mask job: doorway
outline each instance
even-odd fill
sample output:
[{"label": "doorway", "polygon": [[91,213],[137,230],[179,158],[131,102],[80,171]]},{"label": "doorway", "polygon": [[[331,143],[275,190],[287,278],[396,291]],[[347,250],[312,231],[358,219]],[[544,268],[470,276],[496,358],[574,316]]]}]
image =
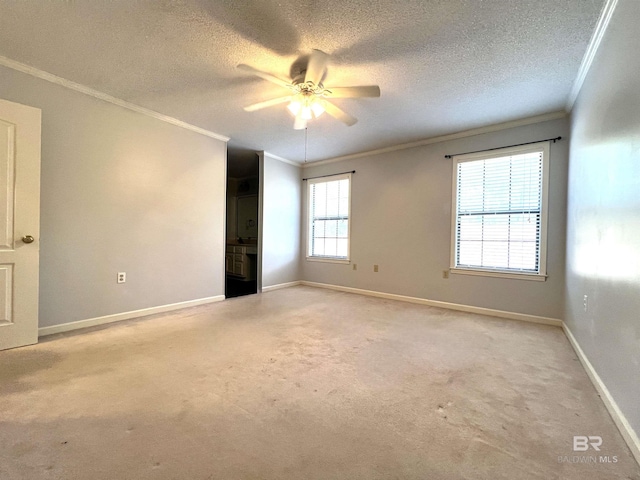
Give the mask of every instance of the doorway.
[{"label": "doorway", "polygon": [[226,236],[225,265],[225,296],[229,298],[257,293],[260,270],[259,242],[261,225],[259,212],[260,196],[260,166],[259,155],[252,150],[229,148],[227,155]]}]

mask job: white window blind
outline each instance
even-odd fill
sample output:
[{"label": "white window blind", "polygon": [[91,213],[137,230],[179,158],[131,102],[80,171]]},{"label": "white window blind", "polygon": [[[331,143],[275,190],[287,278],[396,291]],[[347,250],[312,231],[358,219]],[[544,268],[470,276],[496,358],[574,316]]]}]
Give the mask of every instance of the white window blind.
[{"label": "white window blind", "polygon": [[349,226],[350,204],[350,188],[351,174],[347,174],[321,179],[308,179],[308,256],[312,257],[348,260],[349,256]]},{"label": "white window blind", "polygon": [[539,146],[537,150],[510,154],[496,152],[495,156],[478,159],[456,159],[456,213],[454,231],[454,268],[491,270],[515,273],[545,274],[542,255],[544,242],[544,225],[545,221],[543,207],[545,148]]}]

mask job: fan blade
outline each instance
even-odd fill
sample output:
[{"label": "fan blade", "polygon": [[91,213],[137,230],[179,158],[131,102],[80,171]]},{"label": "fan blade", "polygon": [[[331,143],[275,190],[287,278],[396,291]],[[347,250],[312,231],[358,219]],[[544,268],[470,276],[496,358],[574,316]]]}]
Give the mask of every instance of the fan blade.
[{"label": "fan blade", "polygon": [[303,119],[299,114],[295,119],[294,124],[294,129],[298,130],[302,130],[307,128],[307,120]]},{"label": "fan blade", "polygon": [[372,85],[370,86],[337,87],[330,88],[328,87],[325,89],[332,93],[327,94],[327,98],[352,98],[375,97],[380,97],[380,88],[376,85]]},{"label": "fan blade", "polygon": [[348,114],[330,102],[324,101],[322,104],[326,112],[333,117],[341,121],[347,125],[350,126],[354,125],[357,121],[356,118]]},{"label": "fan blade", "polygon": [[291,83],[281,79],[272,74],[255,69],[255,68],[245,64],[238,64],[237,68],[246,72],[254,75],[286,88],[290,87]]},{"label": "fan blade", "polygon": [[305,76],[305,82],[311,82],[315,85],[319,84],[324,76],[329,56],[325,53],[319,50],[313,50],[310,56]]},{"label": "fan blade", "polygon": [[244,111],[251,112],[272,106],[287,102],[291,100],[293,96],[284,96],[286,97],[281,97],[261,102],[244,107]]}]

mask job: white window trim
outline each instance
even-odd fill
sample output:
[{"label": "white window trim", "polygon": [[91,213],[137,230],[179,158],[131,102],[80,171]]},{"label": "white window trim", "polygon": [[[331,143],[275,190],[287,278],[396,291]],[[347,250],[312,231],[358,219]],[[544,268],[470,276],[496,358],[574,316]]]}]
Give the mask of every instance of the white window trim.
[{"label": "white window trim", "polygon": [[[526,280],[545,281],[547,277],[546,267],[547,253],[548,188],[549,178],[549,163],[550,141],[516,147],[507,147],[502,149],[454,156],[452,164],[452,204],[451,229],[450,271],[454,274],[474,275]],[[542,196],[540,232],[539,273],[521,272],[510,270],[506,271],[492,268],[466,268],[456,266],[457,249],[456,234],[457,210],[457,170],[458,164],[463,162],[487,159],[503,156],[540,152],[541,150],[543,154],[542,167]]]},{"label": "white window trim", "polygon": [[[334,175],[307,180],[307,196],[305,216],[306,220],[305,225],[306,261],[339,264],[350,264],[351,230],[352,219],[351,218],[352,211],[351,207],[352,189],[352,172],[336,175]],[[347,250],[347,257],[343,258],[328,256],[311,256],[309,249],[309,235],[311,219],[309,212],[311,201],[311,190],[310,185],[317,183],[321,183],[342,180],[347,178],[349,181],[348,211],[349,215]]]},{"label": "white window trim", "polygon": [[527,272],[507,271],[497,269],[493,270],[483,270],[466,268],[456,267],[452,267],[449,271],[453,274],[458,274],[476,276],[496,277],[514,279],[523,280],[546,281],[547,276],[545,275],[531,273]]},{"label": "white window trim", "polygon": [[307,256],[306,259],[307,261],[312,262],[330,263],[339,264],[350,264],[350,259],[346,259],[330,257],[314,256]]}]

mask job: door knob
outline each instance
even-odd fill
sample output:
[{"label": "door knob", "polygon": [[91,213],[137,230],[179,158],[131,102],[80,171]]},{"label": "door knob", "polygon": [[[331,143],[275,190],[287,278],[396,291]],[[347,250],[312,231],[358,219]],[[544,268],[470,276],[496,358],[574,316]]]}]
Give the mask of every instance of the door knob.
[{"label": "door knob", "polygon": [[34,242],[34,237],[30,235],[27,235],[23,237],[22,240],[24,243],[29,244]]}]

